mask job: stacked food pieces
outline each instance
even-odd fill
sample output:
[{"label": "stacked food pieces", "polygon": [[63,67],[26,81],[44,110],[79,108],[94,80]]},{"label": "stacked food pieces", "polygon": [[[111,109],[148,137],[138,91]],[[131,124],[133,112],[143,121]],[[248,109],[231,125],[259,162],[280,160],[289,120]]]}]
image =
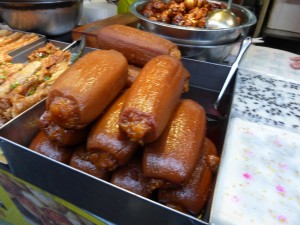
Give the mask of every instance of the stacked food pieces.
[{"label": "stacked food pieces", "polygon": [[150,20],[157,21],[180,26],[190,27],[205,28],[206,19],[207,15],[213,11],[219,9],[225,9],[226,5],[223,3],[216,3],[205,0],[172,0],[167,2],[160,0],[151,0],[146,4],[141,11],[141,14]]},{"label": "stacked food pieces", "polygon": [[[202,106],[194,100],[181,98],[182,93],[188,91],[189,73],[180,61],[180,53],[175,45],[167,40],[149,33],[121,25],[114,25],[104,28],[107,32],[99,31],[99,39],[103,45],[104,40],[115,40],[110,49],[104,50],[95,50],[85,55],[77,61],[55,81],[50,90],[46,103],[46,110],[40,119],[41,132],[35,137],[30,146],[31,149],[80,170],[142,196],[155,200],[175,209],[197,216],[202,212],[210,192],[214,173],[217,169],[219,160],[215,146],[206,136],[206,119],[205,112]],[[141,69],[133,82],[128,82],[132,65]],[[132,31],[136,34],[134,42],[130,35]],[[41,136],[46,137],[48,143],[43,145],[44,140]],[[139,45],[143,46],[144,52],[140,50]],[[145,48],[145,40],[149,41]],[[106,39],[105,35],[112,37]],[[131,52],[127,52],[128,47]]]},{"label": "stacked food pieces", "polygon": [[24,46],[37,40],[38,40],[39,36],[37,34],[33,33],[27,33],[9,30],[0,30],[0,63],[7,62],[11,62],[12,58],[8,53],[19,48]]},{"label": "stacked food pieces", "polygon": [[0,82],[0,125],[2,125],[41,100],[46,97],[50,87],[60,74],[64,72],[69,66],[71,55],[69,51],[63,51],[49,42],[44,46],[34,51],[28,55],[26,63],[12,63],[2,62],[0,66],[1,77]]}]

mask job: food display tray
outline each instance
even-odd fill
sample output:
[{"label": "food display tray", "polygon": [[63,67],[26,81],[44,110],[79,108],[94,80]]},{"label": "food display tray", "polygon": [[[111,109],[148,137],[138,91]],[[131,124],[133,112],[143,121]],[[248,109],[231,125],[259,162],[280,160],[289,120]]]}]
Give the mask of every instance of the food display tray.
[{"label": "food display tray", "polygon": [[[38,37],[38,39],[30,43],[16,49],[9,52],[8,53],[10,56],[15,57],[20,54],[21,54],[25,51],[35,46],[40,43],[42,43],[46,41],[46,37],[45,35],[37,34],[36,34]],[[26,34],[27,33],[32,33],[30,32],[23,31],[17,30],[12,30],[10,31],[22,33]],[[6,30],[4,29],[0,29],[1,30]]]},{"label": "food display tray", "polygon": [[[9,122],[0,129],[0,146],[8,162],[8,169],[13,175],[30,183],[77,206],[114,224],[130,225],[134,224],[153,225],[199,225],[208,224],[206,214],[209,215],[210,208],[208,203],[206,212],[201,219],[179,212],[163,205],[120,188],[108,182],[102,180],[69,166],[53,160],[27,148],[33,138],[39,130],[37,123],[41,115],[45,109],[45,100],[43,100]],[[183,95],[183,98],[191,98],[198,102],[209,112],[222,86],[230,68],[222,65],[202,62],[189,59],[182,59],[182,62],[189,71],[191,75],[189,92]],[[218,150],[220,156],[226,131],[227,121],[226,116],[229,112],[232,98],[231,92],[232,88],[228,88],[219,110],[223,116],[219,118],[210,119],[210,113],[207,113],[207,135],[216,145]],[[26,53],[25,51],[14,60],[20,60]],[[68,44],[52,41],[58,45],[64,46]],[[87,48],[84,52],[94,50]]]},{"label": "food display tray", "polygon": [[[66,48],[70,43],[67,43],[55,40],[48,39],[44,38],[35,43],[35,44],[27,46],[24,46],[24,48],[18,50],[13,52],[13,58],[12,62],[15,63],[26,63],[27,61],[27,56],[35,50],[40,48],[44,46],[47,42],[49,42],[53,43],[53,45],[62,49]],[[82,54],[83,55],[90,51],[95,50],[92,48],[84,48],[84,50]],[[72,49],[71,47],[70,51],[71,53],[75,53],[76,49]]]}]

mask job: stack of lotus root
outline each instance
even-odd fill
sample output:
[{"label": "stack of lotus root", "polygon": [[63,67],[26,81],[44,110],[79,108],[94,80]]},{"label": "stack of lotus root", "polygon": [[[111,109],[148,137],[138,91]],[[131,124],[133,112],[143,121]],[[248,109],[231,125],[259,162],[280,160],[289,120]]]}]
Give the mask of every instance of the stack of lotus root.
[{"label": "stack of lotus root", "polygon": [[[214,173],[218,166],[219,159],[214,145],[206,136],[206,118],[204,108],[194,100],[181,98],[182,93],[188,91],[189,72],[185,69],[180,60],[180,53],[175,45],[167,40],[149,33],[121,25],[113,25],[104,28],[98,32],[98,39],[105,48],[88,53],[77,61],[58,78],[51,88],[46,101],[46,110],[40,118],[40,126],[41,130],[31,143],[29,148],[97,177],[108,181],[120,187],[140,195],[154,200],[173,208],[196,216],[201,212],[208,198]],[[135,79],[129,76],[132,67],[140,68]],[[134,32],[134,41],[130,36]],[[146,46],[144,40],[148,41]],[[131,52],[127,52],[128,47]]]}]

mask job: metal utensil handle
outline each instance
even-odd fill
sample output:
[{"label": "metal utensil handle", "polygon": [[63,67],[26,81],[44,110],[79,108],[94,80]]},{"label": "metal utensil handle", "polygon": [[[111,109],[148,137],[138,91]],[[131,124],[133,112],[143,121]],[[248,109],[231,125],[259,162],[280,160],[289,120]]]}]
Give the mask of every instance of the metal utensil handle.
[{"label": "metal utensil handle", "polygon": [[230,10],[232,5],[232,0],[228,0],[227,6],[227,10]]},{"label": "metal utensil handle", "polygon": [[243,40],[242,45],[240,51],[234,63],[235,64],[237,64],[238,65],[244,53],[248,48],[251,44],[252,43],[252,39],[251,37],[247,37]]},{"label": "metal utensil handle", "polygon": [[240,61],[244,53],[251,44],[251,37],[247,37],[243,40],[241,48],[235,61],[231,68],[227,77],[220,92],[216,101],[214,105],[215,109],[217,109],[220,101],[223,95],[235,72],[238,67]]}]

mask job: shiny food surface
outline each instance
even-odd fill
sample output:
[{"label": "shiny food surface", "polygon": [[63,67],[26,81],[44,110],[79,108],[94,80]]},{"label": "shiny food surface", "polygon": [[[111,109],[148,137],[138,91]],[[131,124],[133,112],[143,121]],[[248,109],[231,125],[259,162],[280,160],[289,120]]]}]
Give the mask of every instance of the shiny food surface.
[{"label": "shiny food surface", "polygon": [[184,87],[184,83],[186,79],[186,71],[180,61],[170,56],[162,55],[164,56],[157,56],[145,65],[138,77],[130,89],[122,110],[120,120],[120,128],[125,131],[129,137],[137,141],[142,142],[140,141],[150,142],[154,140],[159,136],[166,125],[172,113],[178,102]]},{"label": "shiny food surface", "polygon": [[219,9],[223,9],[227,7],[222,3],[218,4],[210,2],[206,0],[181,0],[175,1],[173,0],[166,3],[160,0],[152,0],[147,3],[141,11],[140,13],[151,20],[167,23],[180,26],[187,26],[192,27],[205,28],[206,21],[206,17],[213,11]]},{"label": "shiny food surface", "polygon": [[201,155],[193,172],[187,183],[179,187],[171,189],[159,190],[159,201],[173,208],[178,209],[184,212],[187,211],[192,214],[195,215],[201,214],[200,213],[208,199],[209,194],[211,190],[210,189],[211,184],[213,176],[213,171],[207,161],[207,158],[213,157],[218,158],[215,145],[211,141],[211,140],[205,137],[204,145],[202,146]]},{"label": "shiny food surface", "polygon": [[123,25],[116,24],[114,25],[106,26],[98,31],[97,35],[97,39],[99,48],[104,49],[114,49],[122,53],[127,59],[129,63],[138,66],[142,67],[149,61],[153,58],[159,55],[170,55],[180,60],[181,54],[176,44],[166,39],[155,34],[131,27]]},{"label": "shiny food surface", "polygon": [[121,94],[112,104],[100,118],[95,123],[88,137],[87,144],[87,148],[91,155],[91,161],[96,165],[101,168],[105,168],[109,170],[113,170],[117,167],[126,163],[131,159],[139,145],[137,142],[130,141],[126,134],[120,130],[119,125],[119,121],[120,113],[128,92],[126,92]]},{"label": "shiny food surface", "polygon": [[70,162],[70,166],[85,172],[89,174],[104,180],[108,180],[110,177],[110,172],[104,169],[100,169],[93,164],[90,160],[90,155],[87,151],[84,145],[76,148],[71,158]]},{"label": "shiny food surface", "polygon": [[197,103],[190,99],[186,99],[181,101],[171,118],[168,125],[158,140],[146,146],[143,158],[143,171],[146,176],[156,178],[163,179],[178,184],[185,182],[190,176],[199,158],[206,131],[206,121],[204,109]]},{"label": "shiny food surface", "polygon": [[64,163],[69,163],[70,159],[72,155],[73,148],[71,147],[65,147],[59,146],[48,139],[45,134],[41,131],[36,136],[32,141],[29,147],[29,148],[46,156],[50,158],[58,161]]},{"label": "shiny food surface", "polygon": [[112,50],[95,50],[85,55],[77,61],[63,74],[58,79],[53,85],[47,99],[47,107],[52,115],[53,120],[59,125],[67,129],[79,129],[87,125],[99,116],[108,105],[124,87],[127,81],[127,70],[128,64],[126,58],[119,52]]}]

